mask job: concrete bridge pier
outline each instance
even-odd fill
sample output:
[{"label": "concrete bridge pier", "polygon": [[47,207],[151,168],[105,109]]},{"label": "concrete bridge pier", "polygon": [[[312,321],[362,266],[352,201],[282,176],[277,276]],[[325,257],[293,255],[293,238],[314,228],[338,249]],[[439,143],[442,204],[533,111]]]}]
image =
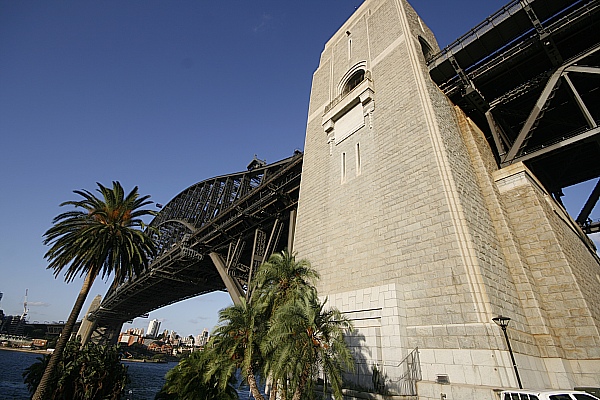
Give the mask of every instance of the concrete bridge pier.
[{"label": "concrete bridge pier", "polygon": [[90,341],[97,344],[104,344],[113,345],[117,343],[124,322],[118,320],[104,321],[99,322],[93,315],[101,308],[102,295],[97,295],[92,302],[85,315],[82,320],[79,330],[77,331],[77,335],[80,339],[82,344],[83,345]]},{"label": "concrete bridge pier", "polygon": [[92,302],[86,313],[83,318],[81,324],[77,333],[77,336],[80,337],[82,345],[86,344],[89,340],[93,332],[96,327],[96,321],[90,318],[93,312],[97,311],[100,307],[102,297],[101,295],[97,295]]},{"label": "concrete bridge pier", "polygon": [[112,345],[116,344],[117,342],[123,326],[123,322],[112,321],[112,322],[101,325],[97,325],[95,329],[91,332],[90,340],[97,344]]}]

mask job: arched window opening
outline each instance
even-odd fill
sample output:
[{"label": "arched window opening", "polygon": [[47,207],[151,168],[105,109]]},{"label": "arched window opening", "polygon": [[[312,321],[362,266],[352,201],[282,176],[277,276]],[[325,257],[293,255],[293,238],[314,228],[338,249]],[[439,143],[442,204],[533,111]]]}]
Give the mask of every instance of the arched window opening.
[{"label": "arched window opening", "polygon": [[424,56],[426,62],[430,61],[433,57],[434,53],[433,49],[425,39],[420,36],[418,37],[422,52]]},{"label": "arched window opening", "polygon": [[362,82],[365,78],[365,71],[361,69],[357,71],[348,79],[348,80],[345,85],[343,90],[342,95],[348,94],[348,93]]}]

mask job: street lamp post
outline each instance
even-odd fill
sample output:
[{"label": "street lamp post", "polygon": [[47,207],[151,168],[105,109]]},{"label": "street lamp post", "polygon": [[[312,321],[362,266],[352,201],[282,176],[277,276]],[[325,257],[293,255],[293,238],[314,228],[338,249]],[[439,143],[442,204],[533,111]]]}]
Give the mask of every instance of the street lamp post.
[{"label": "street lamp post", "polygon": [[505,338],[510,355],[515,373],[518,384],[520,389],[523,389],[522,385],[515,360],[507,332],[507,327],[511,319],[504,316],[500,315],[492,319],[496,324],[502,328]]}]

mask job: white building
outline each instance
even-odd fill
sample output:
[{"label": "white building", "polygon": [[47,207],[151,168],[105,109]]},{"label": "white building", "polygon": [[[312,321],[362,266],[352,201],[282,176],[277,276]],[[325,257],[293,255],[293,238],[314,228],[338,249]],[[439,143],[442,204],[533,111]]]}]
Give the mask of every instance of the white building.
[{"label": "white building", "polygon": [[209,331],[206,327],[201,334],[197,335],[196,340],[196,346],[205,346],[208,341],[210,337]]},{"label": "white building", "polygon": [[157,335],[159,331],[161,323],[158,319],[154,319],[152,320],[151,320],[148,326],[147,332],[147,336],[150,337],[155,338]]}]

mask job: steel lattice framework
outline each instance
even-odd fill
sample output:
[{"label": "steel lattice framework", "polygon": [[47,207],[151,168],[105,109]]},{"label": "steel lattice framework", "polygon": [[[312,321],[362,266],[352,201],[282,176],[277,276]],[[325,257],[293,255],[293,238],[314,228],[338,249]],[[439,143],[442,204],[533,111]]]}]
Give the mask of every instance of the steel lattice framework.
[{"label": "steel lattice framework", "polygon": [[[431,77],[451,100],[462,109],[486,134],[501,167],[521,161],[529,167],[558,201],[562,195],[562,188],[600,177],[600,21],[600,0],[513,0],[496,13],[440,52],[430,57],[428,63]],[[577,218],[577,222],[589,232],[595,229],[587,220],[600,195],[600,182]]]},{"label": "steel lattice framework", "polygon": [[[297,205],[303,155],[297,151],[292,157],[268,165],[255,159],[248,167],[248,171],[221,176],[206,180],[189,187],[166,204],[150,224],[158,233],[155,237],[159,250],[158,255],[153,259],[147,272],[117,287],[113,286],[106,295],[99,309],[89,317],[101,327],[120,326],[124,322],[170,304],[209,292],[225,290],[228,281],[243,293],[254,269],[273,252],[282,250],[289,245]],[[227,278],[220,274],[214,259],[222,260],[226,270]]]}]

